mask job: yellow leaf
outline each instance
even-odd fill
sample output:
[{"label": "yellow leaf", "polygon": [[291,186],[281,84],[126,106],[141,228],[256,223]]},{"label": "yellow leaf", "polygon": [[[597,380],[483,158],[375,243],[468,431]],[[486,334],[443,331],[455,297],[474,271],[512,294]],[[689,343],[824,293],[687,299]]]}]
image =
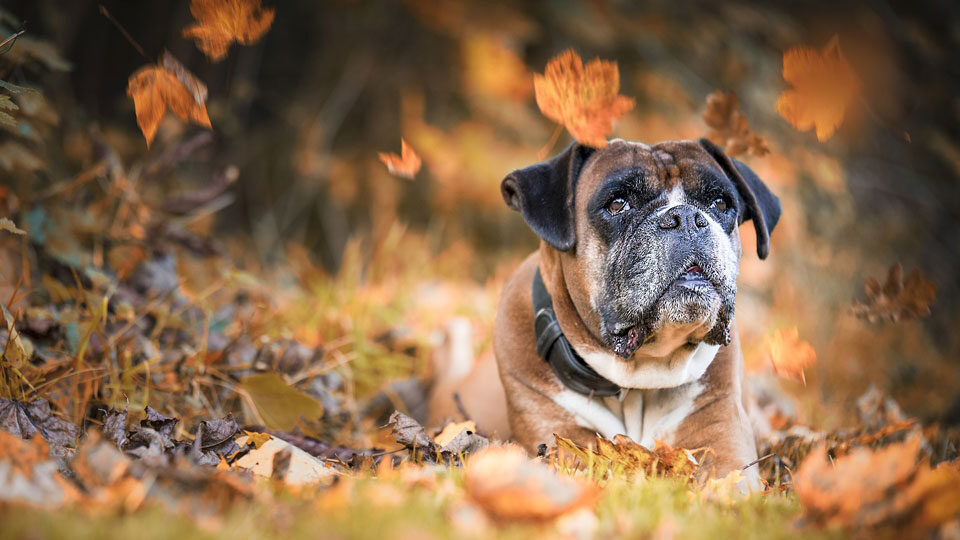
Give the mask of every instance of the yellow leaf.
[{"label": "yellow leaf", "polygon": [[634,99],[619,95],[619,71],[616,63],[595,59],[584,66],[579,56],[570,48],[549,61],[543,75],[534,74],[534,84],[536,101],[542,113],[552,120],[563,125],[578,142],[601,149],[607,145],[606,137],[612,132],[614,122],[634,107]]},{"label": "yellow leaf", "polygon": [[777,112],[798,130],[803,132],[815,127],[818,140],[823,142],[829,139],[843,122],[848,107],[859,93],[861,82],[840,50],[838,38],[834,37],[821,52],[807,47],[794,47],[783,54],[783,79],[794,87],[780,94],[777,103]]},{"label": "yellow leaf", "polygon": [[261,417],[268,428],[286,431],[290,431],[294,428],[303,424],[302,420],[314,421],[323,416],[323,407],[319,402],[310,396],[288,385],[279,374],[270,372],[248,376],[241,382],[241,388],[247,392]]},{"label": "yellow leaf", "polygon": [[214,61],[220,61],[225,57],[229,48],[234,41],[247,45],[254,43],[270,28],[276,11],[271,8],[264,9],[261,4],[261,0],[192,0],[190,10],[198,23],[183,29],[183,37],[195,39],[198,48]]},{"label": "yellow leaf", "polygon": [[259,449],[265,443],[273,438],[269,433],[259,432],[251,432],[245,430],[244,432],[247,436],[247,443],[253,445],[255,449]]}]

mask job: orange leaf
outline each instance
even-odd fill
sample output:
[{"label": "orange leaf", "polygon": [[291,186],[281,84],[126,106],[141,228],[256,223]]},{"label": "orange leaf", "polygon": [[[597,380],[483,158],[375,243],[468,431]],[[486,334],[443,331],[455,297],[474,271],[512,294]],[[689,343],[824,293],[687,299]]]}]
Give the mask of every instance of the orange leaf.
[{"label": "orange leaf", "polygon": [[816,363],[816,350],[807,342],[799,339],[798,330],[794,328],[780,328],[767,338],[767,344],[769,351],[769,356],[775,372],[782,376],[799,380],[805,384],[804,368]]},{"label": "orange leaf", "polygon": [[190,9],[198,24],[186,27],[183,31],[183,37],[195,39],[198,48],[214,61],[220,61],[225,57],[230,46],[235,41],[247,45],[254,43],[270,28],[276,11],[272,8],[264,9],[261,4],[261,0],[192,0]]},{"label": "orange leaf", "polygon": [[825,446],[819,446],[803,463],[794,478],[794,486],[797,496],[804,507],[806,520],[826,526],[844,525],[859,528],[886,525],[909,528],[925,528],[935,526],[952,518],[960,509],[960,470],[955,462],[941,464],[932,470],[926,459],[918,461],[924,441],[922,437],[914,436],[904,442],[893,444],[875,452],[864,447],[830,461]]},{"label": "orange leaf", "polygon": [[634,99],[619,95],[619,71],[616,63],[594,59],[585,66],[577,53],[570,48],[549,61],[543,75],[534,74],[534,84],[536,101],[542,113],[549,118],[565,126],[572,136],[581,143],[600,148],[607,146],[606,138],[612,131],[614,122],[634,107]]},{"label": "orange leaf", "polygon": [[777,104],[777,112],[798,130],[803,132],[815,127],[818,140],[823,142],[829,139],[843,122],[848,107],[859,92],[862,83],[840,50],[838,40],[835,36],[821,52],[805,47],[791,48],[783,54],[783,79],[794,87],[780,94]]},{"label": "orange leaf", "polygon": [[211,125],[206,108],[207,88],[166,50],[161,56],[159,65],[150,65],[142,67],[129,78],[128,83],[127,95],[133,99],[138,124],[146,139],[148,148],[154,138],[159,124],[168,108],[182,120],[189,120],[209,128]]},{"label": "orange leaf", "polygon": [[378,153],[379,160],[387,166],[390,173],[397,176],[409,179],[413,179],[421,167],[422,163],[421,159],[405,141],[401,137],[401,155],[390,153]]},{"label": "orange leaf", "polygon": [[468,496],[492,516],[504,520],[550,520],[577,509],[592,504],[599,494],[599,488],[595,485],[572,477],[559,475],[546,464],[529,459],[523,449],[516,446],[490,447],[468,459],[465,475],[465,485]]}]

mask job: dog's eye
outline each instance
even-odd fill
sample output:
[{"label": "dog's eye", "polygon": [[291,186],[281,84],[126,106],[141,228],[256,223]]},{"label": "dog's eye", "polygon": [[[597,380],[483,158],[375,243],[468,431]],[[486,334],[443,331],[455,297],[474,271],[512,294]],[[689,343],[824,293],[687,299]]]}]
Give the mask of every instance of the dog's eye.
[{"label": "dog's eye", "polygon": [[725,212],[728,210],[728,206],[727,201],[721,197],[714,200],[711,204],[711,208],[715,208],[721,212]]},{"label": "dog's eye", "polygon": [[622,212],[630,209],[630,204],[625,199],[621,198],[617,198],[611,201],[607,207],[608,212],[612,215],[616,215]]}]

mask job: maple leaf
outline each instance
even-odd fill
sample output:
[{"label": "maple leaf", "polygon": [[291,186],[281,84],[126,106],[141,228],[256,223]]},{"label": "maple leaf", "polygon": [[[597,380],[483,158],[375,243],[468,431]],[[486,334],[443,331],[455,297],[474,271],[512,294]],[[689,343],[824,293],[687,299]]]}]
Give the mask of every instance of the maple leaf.
[{"label": "maple leaf", "polygon": [[923,442],[923,437],[914,436],[901,443],[892,444],[877,451],[862,448],[831,460],[824,445],[818,446],[806,460],[794,476],[794,489],[805,510],[804,520],[826,526],[874,527],[888,525],[910,528],[923,528],[935,526],[953,517],[960,509],[960,470],[955,462],[943,464],[932,470],[925,459],[917,461]]},{"label": "maple leaf", "polygon": [[225,57],[229,48],[234,41],[247,45],[257,42],[271,26],[275,15],[275,10],[271,8],[263,8],[260,0],[192,0],[190,10],[198,23],[184,28],[182,36],[195,40],[198,48],[213,61],[220,61]]},{"label": "maple leaf", "polygon": [[768,354],[774,370],[778,375],[799,380],[805,385],[804,368],[816,363],[816,350],[807,342],[800,339],[796,327],[777,329],[767,340]]},{"label": "maple leaf", "polygon": [[584,66],[582,59],[570,48],[549,61],[543,75],[534,74],[534,85],[536,101],[542,113],[552,120],[563,125],[578,142],[601,149],[607,145],[606,137],[613,131],[613,122],[633,108],[634,99],[619,95],[619,71],[616,63],[594,59]]},{"label": "maple leaf", "polygon": [[182,120],[189,120],[209,128],[211,125],[206,108],[207,88],[166,50],[161,56],[159,64],[142,67],[129,78],[128,83],[127,95],[133,99],[138,124],[142,131],[149,147],[153,140],[160,122],[168,108]]},{"label": "maple leaf", "polygon": [[724,148],[725,152],[733,157],[746,153],[760,157],[769,153],[769,147],[764,139],[750,130],[748,121],[739,109],[739,101],[735,94],[718,90],[707,96],[706,101],[707,106],[703,116],[704,121],[711,129],[707,136],[712,140]]},{"label": "maple leaf", "polygon": [[798,130],[803,131],[815,128],[818,140],[823,142],[829,139],[843,122],[847,109],[859,92],[861,85],[859,78],[841,52],[838,38],[834,37],[821,51],[805,47],[797,47],[787,50],[783,56],[783,79],[794,87],[781,93],[776,104],[778,113]]},{"label": "maple leaf", "polygon": [[379,160],[387,166],[389,172],[396,176],[409,179],[413,179],[422,166],[422,160],[406,142],[405,140],[401,138],[401,155],[390,153],[378,153]]},{"label": "maple leaf", "polygon": [[515,446],[490,447],[471,457],[467,462],[465,473],[465,485],[468,496],[494,518],[505,520],[521,520],[540,521],[553,519],[574,510],[593,504],[599,494],[599,487],[583,480],[559,475],[545,464],[528,458],[522,448]]},{"label": "maple leaf", "polygon": [[893,322],[930,315],[930,306],[936,299],[937,285],[923,277],[919,269],[915,269],[904,280],[902,264],[896,263],[889,269],[886,281],[882,284],[873,277],[866,278],[864,286],[866,297],[866,302],[855,301],[852,308],[855,315],[873,322],[883,319]]}]

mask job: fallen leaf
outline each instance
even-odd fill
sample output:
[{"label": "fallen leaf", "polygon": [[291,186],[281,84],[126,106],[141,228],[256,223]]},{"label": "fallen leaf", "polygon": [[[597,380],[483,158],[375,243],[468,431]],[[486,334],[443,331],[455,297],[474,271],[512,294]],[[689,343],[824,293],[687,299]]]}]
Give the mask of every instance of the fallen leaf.
[{"label": "fallen leaf", "polygon": [[684,478],[690,480],[694,479],[700,470],[703,457],[711,451],[707,448],[702,448],[691,450],[680,447],[674,447],[658,439],[653,450],[648,449],[622,434],[617,434],[612,441],[597,435],[597,446],[595,450],[577,445],[572,440],[555,435],[558,448],[572,455],[580,463],[573,463],[575,467],[585,469],[590,477],[597,479],[604,479],[610,476],[617,476],[626,478],[663,476]]},{"label": "fallen leaf", "polygon": [[594,503],[600,491],[595,484],[568,476],[561,476],[546,464],[529,459],[522,448],[515,446],[490,447],[467,460],[465,472],[465,484],[467,495],[491,516],[501,520],[521,520],[540,521],[551,520],[567,513]]},{"label": "fallen leaf", "polygon": [[396,176],[409,179],[413,179],[422,166],[422,160],[406,142],[405,140],[401,138],[401,155],[390,153],[378,153],[379,160],[387,166],[389,172]]},{"label": "fallen leaf", "polygon": [[607,145],[606,137],[612,132],[614,122],[635,106],[634,99],[619,95],[619,71],[616,63],[595,59],[584,65],[576,52],[571,49],[563,52],[549,61],[543,75],[534,74],[534,85],[536,101],[542,113],[552,120],[564,126],[576,140],[586,145],[601,148]]},{"label": "fallen leaf", "polygon": [[4,230],[13,234],[21,235],[25,235],[26,231],[18,228],[13,221],[8,218],[0,217],[0,230]]},{"label": "fallen leaf", "polygon": [[0,501],[10,501],[25,502],[40,506],[55,507],[79,499],[80,495],[77,489],[58,472],[58,463],[48,457],[49,451],[46,442],[38,437],[26,441],[6,432],[0,431]]},{"label": "fallen leaf", "polygon": [[4,398],[0,398],[0,429],[20,438],[27,439],[35,438],[38,434],[45,441],[51,444],[59,455],[64,455],[65,447],[75,445],[79,429],[73,424],[52,414],[49,402],[41,397],[29,403]]},{"label": "fallen leaf", "polygon": [[859,93],[861,86],[859,78],[841,52],[838,38],[834,37],[821,52],[804,46],[788,49],[783,56],[783,79],[794,87],[781,93],[776,104],[778,113],[798,130],[803,131],[815,128],[818,140],[823,142],[829,139],[843,122],[847,109]]},{"label": "fallen leaf", "polygon": [[901,263],[896,263],[890,268],[886,280],[883,284],[871,277],[866,279],[864,286],[866,298],[865,302],[855,301],[852,309],[855,315],[873,322],[880,320],[896,322],[930,315],[930,306],[936,299],[937,285],[923,277],[919,269],[915,269],[904,279]]},{"label": "fallen leaf", "polygon": [[748,121],[739,108],[739,100],[733,92],[725,92],[717,90],[706,97],[706,109],[703,115],[704,122],[712,129],[708,132],[708,138],[724,148],[725,152],[733,157],[746,153],[760,157],[766,155],[770,151],[764,139],[750,130]]},{"label": "fallen leaf", "polygon": [[184,121],[189,120],[210,129],[211,125],[206,107],[207,90],[205,85],[194,76],[168,52],[162,54],[159,65],[148,65],[141,68],[128,79],[127,95],[133,99],[138,125],[143,133],[149,147],[153,140],[161,120],[168,109]]},{"label": "fallen leaf", "polygon": [[[254,447],[234,462],[234,467],[241,470],[247,470],[258,476],[269,478],[275,477],[279,480],[291,485],[300,485],[321,483],[325,485],[331,483],[337,474],[335,470],[328,467],[320,460],[287,442],[277,438],[272,438],[262,443],[259,447],[254,446],[256,441],[245,435],[238,438],[236,442],[240,445]],[[277,466],[286,459],[282,472]]]},{"label": "fallen leaf", "polygon": [[925,459],[918,464],[918,458],[923,442],[922,437],[914,436],[904,442],[890,445],[877,451],[861,448],[833,460],[829,459],[825,446],[821,445],[806,460],[794,476],[794,489],[805,510],[803,521],[824,526],[845,526],[855,528],[885,526],[912,528],[929,528],[943,523],[960,511],[960,470],[955,463],[944,463],[932,470]]},{"label": "fallen leaf", "polygon": [[303,420],[315,421],[323,416],[324,409],[320,402],[307,394],[292,387],[277,373],[268,372],[249,376],[243,380],[240,386],[249,396],[267,428],[290,431],[297,427],[303,427]]},{"label": "fallen leaf", "polygon": [[397,442],[416,454],[431,459],[434,457],[438,449],[436,442],[429,435],[425,429],[414,419],[396,410],[390,417],[388,424],[391,426],[392,433]]},{"label": "fallen leaf", "polygon": [[475,432],[476,428],[475,422],[468,420],[463,422],[449,422],[444,428],[434,439],[437,444],[442,447],[447,445],[451,440],[462,432],[466,431]]},{"label": "fallen leaf", "polygon": [[215,62],[223,59],[234,40],[247,46],[259,40],[270,27],[276,11],[272,8],[263,8],[260,0],[191,0],[190,9],[197,23],[183,29],[183,37],[196,40],[197,47]]},{"label": "fallen leaf", "polygon": [[273,438],[270,434],[262,432],[258,432],[244,431],[244,435],[246,436],[248,444],[252,444],[254,448],[258,449],[265,443]]},{"label": "fallen leaf", "polygon": [[816,361],[816,350],[807,342],[800,339],[797,328],[781,328],[775,331],[766,341],[769,357],[775,372],[781,376],[798,380],[805,384],[804,368],[813,365]]}]

